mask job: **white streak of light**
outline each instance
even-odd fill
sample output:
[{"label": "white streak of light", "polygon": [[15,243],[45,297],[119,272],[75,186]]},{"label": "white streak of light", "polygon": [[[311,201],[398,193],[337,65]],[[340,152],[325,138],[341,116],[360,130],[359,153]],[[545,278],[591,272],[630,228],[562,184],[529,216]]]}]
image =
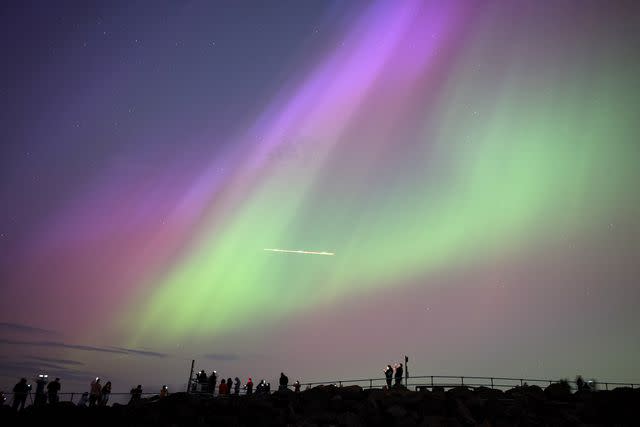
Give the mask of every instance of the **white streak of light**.
[{"label": "white streak of light", "polygon": [[270,248],[265,248],[264,251],[279,252],[289,253],[306,254],[319,255],[332,256],[336,254],[333,254],[335,253],[322,251],[322,252],[313,251],[295,250],[280,249]]}]

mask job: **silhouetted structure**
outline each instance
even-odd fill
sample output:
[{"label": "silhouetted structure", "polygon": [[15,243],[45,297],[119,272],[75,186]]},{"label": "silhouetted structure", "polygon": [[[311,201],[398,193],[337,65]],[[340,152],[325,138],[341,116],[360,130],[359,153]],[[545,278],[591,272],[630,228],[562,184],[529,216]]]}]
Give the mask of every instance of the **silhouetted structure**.
[{"label": "silhouetted structure", "polygon": [[88,403],[89,397],[89,392],[84,392],[81,396],[81,397],[76,406],[82,407],[86,407]]}]

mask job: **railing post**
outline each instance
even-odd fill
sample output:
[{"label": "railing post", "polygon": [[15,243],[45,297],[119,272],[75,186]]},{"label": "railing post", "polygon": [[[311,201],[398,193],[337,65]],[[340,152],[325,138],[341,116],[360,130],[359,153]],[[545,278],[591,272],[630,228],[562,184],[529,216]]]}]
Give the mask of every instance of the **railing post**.
[{"label": "railing post", "polygon": [[70,402],[73,403],[74,394],[73,392],[71,393]]},{"label": "railing post", "polygon": [[342,381],[339,381],[339,387],[342,387]]},{"label": "railing post", "polygon": [[521,386],[523,386],[523,379],[520,379]]},{"label": "railing post", "polygon": [[369,378],[370,387],[368,388],[372,389],[373,388],[372,385],[372,381],[374,380],[370,379]]},{"label": "railing post", "polygon": [[605,390],[609,391],[608,390],[608,383],[605,383]]},{"label": "railing post", "polygon": [[433,376],[431,376],[431,386],[433,392],[434,381],[433,380]]},{"label": "railing post", "polygon": [[465,386],[464,385],[464,377],[461,377],[461,385]]},{"label": "railing post", "polygon": [[491,380],[491,387],[493,390],[494,386],[494,380],[493,378],[489,379]]},{"label": "railing post", "polygon": [[[191,391],[191,385],[193,374],[195,360],[192,360],[189,378],[188,377],[187,388],[186,392],[188,395]],[[212,391],[215,392],[215,391],[216,390]]]}]

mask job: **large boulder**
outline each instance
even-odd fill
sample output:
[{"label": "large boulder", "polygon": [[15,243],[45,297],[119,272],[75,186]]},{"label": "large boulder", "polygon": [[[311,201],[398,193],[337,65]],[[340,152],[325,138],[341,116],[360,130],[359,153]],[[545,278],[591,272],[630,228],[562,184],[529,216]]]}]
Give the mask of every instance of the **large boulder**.
[{"label": "large boulder", "polygon": [[570,400],[571,396],[571,388],[567,381],[561,381],[560,382],[554,383],[548,386],[544,391],[544,392],[548,399],[553,400],[562,401],[566,401]]},{"label": "large boulder", "polygon": [[446,392],[447,398],[452,399],[457,399],[466,400],[472,397],[474,393],[473,390],[468,387],[462,386],[458,386],[450,389]]},{"label": "large boulder", "polygon": [[356,385],[351,385],[353,386],[348,386],[339,388],[337,392],[343,399],[348,400],[363,400],[366,396],[366,394],[361,387]]},{"label": "large boulder", "polygon": [[434,393],[422,394],[421,409],[420,413],[424,416],[444,416],[446,413],[446,396],[443,391],[443,393]]},{"label": "large boulder", "polygon": [[460,399],[456,399],[455,412],[456,417],[462,425],[469,426],[476,426],[476,421],[469,410],[464,403]]}]

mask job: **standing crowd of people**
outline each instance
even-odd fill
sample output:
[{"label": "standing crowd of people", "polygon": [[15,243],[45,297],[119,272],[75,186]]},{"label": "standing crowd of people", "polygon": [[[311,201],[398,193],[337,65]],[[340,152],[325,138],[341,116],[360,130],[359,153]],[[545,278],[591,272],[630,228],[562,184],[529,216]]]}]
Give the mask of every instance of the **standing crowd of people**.
[{"label": "standing crowd of people", "polygon": [[[103,386],[100,378],[96,377],[90,384],[89,391],[82,393],[76,405],[83,407],[107,406],[112,392],[112,383],[108,380]],[[36,380],[36,386],[35,395],[32,402],[34,406],[42,406],[47,404],[56,404],[60,401],[59,394],[61,387],[60,377],[50,382],[47,381],[48,376],[45,374],[39,374]],[[19,382],[13,387],[13,393],[12,408],[17,411],[24,409],[27,400],[33,387],[28,383],[27,378],[21,378]],[[129,404],[132,404],[140,400],[143,394],[142,385],[138,385],[130,390],[130,395]],[[159,393],[159,398],[166,398],[169,394],[168,387],[164,384]],[[0,393],[0,406],[7,400],[4,393]]]},{"label": "standing crowd of people", "polygon": [[[196,375],[189,391],[208,394],[222,396],[239,395],[242,389],[246,395],[267,395],[271,393],[271,384],[263,379],[255,387],[251,377],[243,385],[239,377],[222,379],[218,385],[218,373],[214,369],[209,376],[204,370],[200,370]],[[100,377],[95,377],[90,384],[89,391],[83,393],[76,405],[85,407],[106,406],[109,402],[112,391],[112,384],[109,380],[103,385]],[[48,383],[46,374],[40,374],[36,381],[35,397],[33,401],[34,406],[58,403],[61,388],[60,377]],[[28,383],[26,378],[22,378],[14,387],[12,407],[16,410],[24,409],[27,398],[30,394],[32,386]],[[389,363],[383,370],[388,388],[393,386],[398,387],[402,385],[404,370],[402,363],[395,363],[392,367]],[[142,385],[138,385],[130,390],[129,405],[141,400],[143,392]],[[282,372],[280,373],[278,392],[289,390],[289,377]],[[160,398],[166,398],[169,394],[168,387],[164,384],[159,393]],[[301,387],[300,380],[293,383],[293,391],[299,394]],[[584,382],[578,381],[579,390],[589,387]],[[6,397],[0,393],[0,405],[4,404]]]},{"label": "standing crowd of people", "polygon": [[[233,379],[230,377],[226,379],[222,378],[218,385],[218,373],[214,369],[209,376],[205,370],[200,370],[196,375],[191,387],[191,392],[201,393],[215,395],[221,396],[236,395],[240,395],[243,389],[245,395],[265,395],[271,393],[271,384],[262,378],[255,388],[251,376],[247,380],[243,385],[238,376]],[[289,387],[289,378],[281,372],[279,382],[279,391],[287,390]],[[293,385],[294,392],[300,392],[300,382],[296,381]]]}]

